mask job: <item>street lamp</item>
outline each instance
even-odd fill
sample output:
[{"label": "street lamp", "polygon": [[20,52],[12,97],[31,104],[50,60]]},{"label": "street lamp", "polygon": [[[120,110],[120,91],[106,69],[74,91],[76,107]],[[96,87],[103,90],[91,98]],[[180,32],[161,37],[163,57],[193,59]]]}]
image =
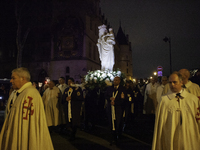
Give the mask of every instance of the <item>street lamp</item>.
[{"label": "street lamp", "polygon": [[154,76],[158,75],[157,74],[157,72],[154,72]]},{"label": "street lamp", "polygon": [[172,67],[171,54],[171,41],[170,37],[165,37],[163,40],[163,41],[168,42],[169,42],[169,47],[170,61],[170,75],[172,72]]}]

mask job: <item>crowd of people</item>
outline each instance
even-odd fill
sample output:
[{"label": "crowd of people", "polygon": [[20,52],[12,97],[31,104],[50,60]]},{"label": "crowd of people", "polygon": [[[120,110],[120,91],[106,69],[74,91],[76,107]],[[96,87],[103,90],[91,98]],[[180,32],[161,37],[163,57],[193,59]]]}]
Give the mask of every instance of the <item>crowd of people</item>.
[{"label": "crowd of people", "polygon": [[110,144],[119,144],[122,133],[129,126],[134,123],[135,118],[143,114],[147,115],[150,121],[155,122],[152,150],[169,149],[194,149],[200,149],[200,102],[198,98],[200,95],[200,90],[199,85],[190,81],[190,72],[186,69],[182,69],[177,72],[173,72],[169,77],[163,75],[160,79],[155,76],[147,82],[142,79],[133,82],[127,79],[123,86],[120,77],[115,77],[112,86],[109,86],[102,90],[99,86],[92,89],[88,88],[84,81],[80,84],[75,84],[74,78],[69,78],[66,82],[64,77],[60,77],[57,84],[52,80],[40,87],[36,81],[30,83],[30,72],[25,68],[18,68],[13,70],[11,78],[12,88],[10,92],[5,111],[5,121],[0,136],[0,149],[7,150],[18,147],[20,149],[53,149],[51,138],[49,133],[54,132],[55,129],[60,131],[60,133],[65,133],[70,135],[70,140],[76,140],[76,132],[79,127],[84,130],[92,130],[98,123],[107,122],[110,128],[111,139]]}]

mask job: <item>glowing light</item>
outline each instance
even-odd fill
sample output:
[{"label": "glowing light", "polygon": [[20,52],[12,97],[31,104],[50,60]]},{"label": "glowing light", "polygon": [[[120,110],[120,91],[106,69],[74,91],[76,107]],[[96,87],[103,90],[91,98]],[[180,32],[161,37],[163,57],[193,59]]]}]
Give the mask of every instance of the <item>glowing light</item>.
[{"label": "glowing light", "polygon": [[40,88],[41,86],[42,88],[42,84],[44,83],[40,82],[38,83]]},{"label": "glowing light", "polygon": [[162,76],[162,71],[158,71],[158,76]]},{"label": "glowing light", "polygon": [[50,82],[50,78],[49,77],[45,77],[45,84],[48,84]]}]

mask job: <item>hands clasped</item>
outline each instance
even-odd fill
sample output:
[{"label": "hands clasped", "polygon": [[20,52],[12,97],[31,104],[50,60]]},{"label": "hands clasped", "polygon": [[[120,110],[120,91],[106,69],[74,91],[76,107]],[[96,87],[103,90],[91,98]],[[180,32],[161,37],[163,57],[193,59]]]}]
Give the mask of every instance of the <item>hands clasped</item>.
[{"label": "hands clasped", "polygon": [[113,97],[110,98],[111,102],[111,105],[114,105],[115,103],[114,104],[115,98]]},{"label": "hands clasped", "polygon": [[70,96],[66,98],[66,102],[67,100],[68,102],[71,100],[71,96]]}]

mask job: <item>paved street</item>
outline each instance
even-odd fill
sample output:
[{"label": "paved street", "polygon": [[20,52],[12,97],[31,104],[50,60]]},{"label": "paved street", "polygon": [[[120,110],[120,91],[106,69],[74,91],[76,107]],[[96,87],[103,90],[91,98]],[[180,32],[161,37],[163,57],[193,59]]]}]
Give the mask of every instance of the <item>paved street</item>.
[{"label": "paved street", "polygon": [[[106,126],[102,124],[97,126],[92,130],[87,131],[83,131],[79,129],[77,132],[77,137],[75,141],[71,141],[69,140],[69,136],[65,133],[60,133],[56,131],[56,130],[51,133],[51,136],[54,147],[55,150],[66,150],[64,149],[71,150],[133,150],[131,149],[138,150],[150,150],[151,148],[152,137],[153,133],[153,129],[152,125],[148,122],[146,116],[142,115],[134,120],[136,121],[126,129],[122,136],[120,144],[118,146],[114,145],[110,146],[110,141],[111,137],[110,132]],[[1,127],[3,123],[3,119],[4,111],[0,111],[0,123]]]}]

